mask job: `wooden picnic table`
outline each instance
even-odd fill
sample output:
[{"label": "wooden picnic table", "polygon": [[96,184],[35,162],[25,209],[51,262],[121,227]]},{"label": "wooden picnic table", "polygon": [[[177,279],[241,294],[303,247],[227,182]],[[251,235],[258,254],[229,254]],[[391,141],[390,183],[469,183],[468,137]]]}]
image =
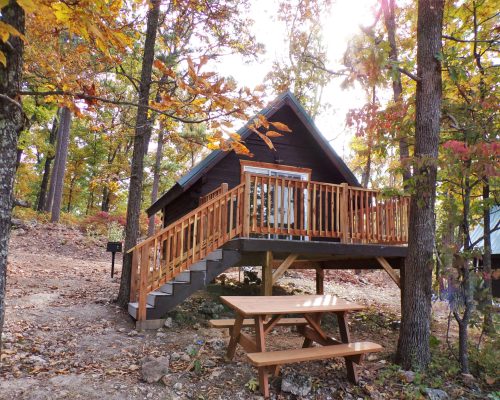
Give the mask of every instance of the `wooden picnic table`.
[{"label": "wooden picnic table", "polygon": [[[221,296],[221,301],[227,305],[235,311],[236,317],[229,327],[231,336],[226,355],[228,360],[232,360],[238,343],[244,348],[250,361],[258,367],[260,390],[265,397],[269,397],[268,384],[268,373],[271,367],[275,369],[270,371],[276,375],[279,370],[279,364],[329,358],[337,356],[345,357],[348,379],[356,384],[357,380],[356,370],[353,363],[359,363],[363,354],[369,352],[382,350],[381,346],[368,342],[351,343],[347,315],[351,311],[363,310],[364,306],[349,302],[332,295],[295,295],[293,296]],[[282,325],[288,326],[295,325],[298,331],[304,338],[302,349],[266,352],[266,335],[275,327]],[[340,336],[339,340],[327,335],[321,327],[321,318],[326,313],[332,313],[337,316]],[[241,331],[242,327],[248,327],[253,325],[255,332],[255,338]],[[314,342],[325,347],[319,348],[311,348]],[[285,318],[285,315],[302,316],[302,318]],[[221,320],[215,320],[213,326],[218,327],[216,322]]]}]

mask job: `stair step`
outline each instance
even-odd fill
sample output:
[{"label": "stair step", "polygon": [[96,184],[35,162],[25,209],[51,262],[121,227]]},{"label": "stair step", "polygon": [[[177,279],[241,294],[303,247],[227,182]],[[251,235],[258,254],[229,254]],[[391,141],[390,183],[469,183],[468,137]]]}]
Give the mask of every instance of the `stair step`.
[{"label": "stair step", "polygon": [[152,291],[154,292],[150,292],[147,297],[147,303],[154,307],[155,305],[155,300],[157,296],[171,296],[172,294],[160,291]]},{"label": "stair step", "polygon": [[163,292],[164,293],[168,295],[171,295],[173,292],[173,284],[169,282],[161,286],[157,291]]},{"label": "stair step", "polygon": [[174,279],[175,282],[190,282],[191,274],[190,276],[190,271],[183,271],[183,272],[176,276]]},{"label": "stair step", "polygon": [[189,269],[191,271],[206,271],[207,269],[207,260],[202,260],[190,266]]},{"label": "stair step", "polygon": [[[128,305],[128,311],[131,316],[136,319],[137,319],[138,302],[130,302]],[[146,308],[149,309],[153,309],[154,307],[149,304],[146,304]]]},{"label": "stair step", "polygon": [[208,254],[205,258],[205,260],[215,261],[219,261],[223,259],[223,251],[222,249],[218,249]]}]

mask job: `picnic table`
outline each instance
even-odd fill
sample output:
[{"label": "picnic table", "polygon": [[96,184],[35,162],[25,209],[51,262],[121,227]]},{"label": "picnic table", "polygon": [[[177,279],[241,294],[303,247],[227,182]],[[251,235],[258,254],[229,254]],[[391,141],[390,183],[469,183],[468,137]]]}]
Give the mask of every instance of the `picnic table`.
[{"label": "picnic table", "polygon": [[[280,365],[298,362],[326,359],[336,357],[344,357],[349,380],[357,384],[357,376],[354,364],[359,364],[364,354],[381,350],[382,346],[371,342],[352,342],[349,331],[347,313],[364,309],[364,306],[349,302],[332,295],[295,295],[293,296],[221,296],[221,301],[235,311],[236,319],[212,320],[211,325],[217,328],[229,328],[230,334],[230,340],[227,351],[226,358],[232,361],[238,344],[246,351],[249,361],[258,368],[260,389],[265,398],[269,397],[268,378],[268,373],[278,375]],[[304,339],[303,348],[277,351],[266,351],[266,336],[275,326],[295,326]],[[337,315],[340,339],[328,336],[321,326],[321,317],[328,312]],[[240,330],[244,327],[252,327],[255,332],[255,338]],[[322,347],[312,347],[314,342]],[[292,314],[295,318],[285,317]]]}]

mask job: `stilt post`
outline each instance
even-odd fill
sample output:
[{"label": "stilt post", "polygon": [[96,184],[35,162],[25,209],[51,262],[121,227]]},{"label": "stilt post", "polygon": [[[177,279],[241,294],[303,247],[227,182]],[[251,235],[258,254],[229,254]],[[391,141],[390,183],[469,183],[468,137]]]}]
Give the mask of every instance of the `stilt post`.
[{"label": "stilt post", "polygon": [[271,296],[272,294],[273,279],[272,272],[273,255],[271,251],[266,251],[264,254],[264,259],[262,265],[262,280],[261,293],[262,295]]}]

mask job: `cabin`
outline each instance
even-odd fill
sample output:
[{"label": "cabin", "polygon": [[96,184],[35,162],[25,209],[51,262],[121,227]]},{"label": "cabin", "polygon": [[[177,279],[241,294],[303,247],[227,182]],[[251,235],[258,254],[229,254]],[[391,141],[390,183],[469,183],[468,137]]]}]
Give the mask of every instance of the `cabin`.
[{"label": "cabin", "polygon": [[384,268],[398,285],[402,271],[407,250],[407,234],[410,198],[403,196],[384,196],[380,191],[361,188],[355,176],[325,138],[296,98],[288,92],[281,95],[260,112],[268,121],[285,123],[291,131],[273,139],[274,150],[269,148],[246,124],[238,131],[253,157],[237,154],[233,151],[213,151],[147,209],[148,216],[161,213],[163,228],[131,249],[132,259],[130,314],[143,327],[154,326],[167,312],[228,268],[253,265],[262,267],[262,294],[272,294],[272,287],[288,268],[315,269],[318,293],[323,293],[324,269],[363,269]]},{"label": "cabin", "polygon": [[[490,224],[491,258],[492,278],[491,276],[492,293],[493,297],[500,298],[500,218],[500,204],[490,208]],[[482,225],[478,225],[471,234],[470,239],[472,243],[476,243],[475,249],[484,250],[484,230]],[[482,270],[482,259],[480,258],[475,259],[475,264],[481,272]]]}]

